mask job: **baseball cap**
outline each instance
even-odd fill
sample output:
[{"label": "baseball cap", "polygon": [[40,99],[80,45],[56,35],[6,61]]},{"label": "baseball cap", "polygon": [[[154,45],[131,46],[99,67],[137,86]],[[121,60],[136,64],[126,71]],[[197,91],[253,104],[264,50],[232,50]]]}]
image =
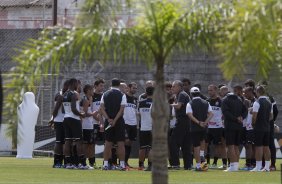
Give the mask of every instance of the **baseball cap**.
[{"label": "baseball cap", "polygon": [[190,89],[190,93],[199,93],[200,91],[198,87],[193,87]]}]

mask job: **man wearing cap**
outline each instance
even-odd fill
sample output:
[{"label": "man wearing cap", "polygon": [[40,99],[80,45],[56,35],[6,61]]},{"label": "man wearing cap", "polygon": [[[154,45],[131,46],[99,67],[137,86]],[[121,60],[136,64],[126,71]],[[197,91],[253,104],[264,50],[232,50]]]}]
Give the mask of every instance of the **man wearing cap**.
[{"label": "man wearing cap", "polygon": [[204,156],[204,151],[200,150],[201,146],[201,144],[203,148],[205,144],[205,140],[206,128],[209,122],[213,116],[212,109],[209,103],[205,100],[200,97],[201,95],[199,88],[195,87],[192,87],[190,91],[191,94],[193,98],[192,101],[188,103],[186,108],[186,112],[189,117],[191,121],[191,134],[192,142],[194,150],[194,156],[196,160],[196,166],[195,171],[202,171],[202,168],[200,167],[201,161],[201,156]]},{"label": "man wearing cap", "polygon": [[176,96],[176,103],[171,104],[172,108],[173,106],[175,110],[176,119],[176,123],[171,135],[170,144],[169,149],[170,147],[170,164],[173,170],[174,169],[180,169],[179,154],[179,150],[180,146],[183,154],[184,168],[185,170],[191,169],[191,164],[192,166],[191,159],[191,145],[189,132],[190,126],[190,121],[185,111],[186,106],[190,99],[189,95],[183,90],[183,84],[181,81],[177,80],[173,82],[172,87],[172,91]]}]

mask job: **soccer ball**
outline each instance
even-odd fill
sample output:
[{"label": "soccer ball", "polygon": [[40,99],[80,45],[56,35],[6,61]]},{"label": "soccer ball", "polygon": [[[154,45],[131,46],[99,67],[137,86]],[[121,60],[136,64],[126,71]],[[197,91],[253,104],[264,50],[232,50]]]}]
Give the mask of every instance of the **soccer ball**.
[{"label": "soccer ball", "polygon": [[274,124],[274,131],[275,133],[279,133],[280,129],[278,125]]},{"label": "soccer ball", "polygon": [[204,163],[201,163],[201,167],[202,171],[207,171],[208,169],[208,164],[206,162],[202,162]]}]

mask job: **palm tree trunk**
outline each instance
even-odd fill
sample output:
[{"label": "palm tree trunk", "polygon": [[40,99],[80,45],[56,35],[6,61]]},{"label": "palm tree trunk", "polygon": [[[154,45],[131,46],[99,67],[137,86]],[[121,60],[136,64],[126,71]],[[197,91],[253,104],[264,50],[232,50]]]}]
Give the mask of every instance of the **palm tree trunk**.
[{"label": "palm tree trunk", "polygon": [[167,139],[169,112],[169,107],[167,101],[167,95],[164,89],[164,59],[161,58],[157,60],[157,68],[155,76],[155,82],[156,82],[153,99],[152,115],[153,121],[153,132],[152,155],[152,184],[168,184],[168,177],[167,160],[168,152]]}]

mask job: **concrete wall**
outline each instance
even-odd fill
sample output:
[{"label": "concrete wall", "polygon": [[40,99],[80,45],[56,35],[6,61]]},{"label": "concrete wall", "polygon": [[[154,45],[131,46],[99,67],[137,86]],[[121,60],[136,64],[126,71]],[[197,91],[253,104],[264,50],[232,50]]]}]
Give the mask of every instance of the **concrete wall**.
[{"label": "concrete wall", "polygon": [[[4,9],[0,9],[0,19],[2,19],[2,21],[0,21],[0,29],[27,29],[42,28],[47,27],[52,25],[52,8],[45,7],[47,8],[43,9],[42,7],[37,6],[35,7],[26,8],[24,7],[11,7]],[[42,20],[46,20],[47,21],[42,21]]]}]

